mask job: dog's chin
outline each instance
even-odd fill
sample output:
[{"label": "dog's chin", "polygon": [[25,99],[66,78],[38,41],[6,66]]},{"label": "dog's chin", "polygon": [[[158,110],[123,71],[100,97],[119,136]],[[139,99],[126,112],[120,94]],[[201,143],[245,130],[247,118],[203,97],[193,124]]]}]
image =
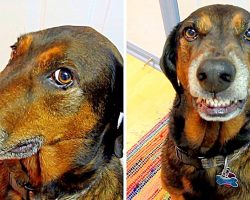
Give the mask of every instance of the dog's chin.
[{"label": "dog's chin", "polygon": [[43,139],[40,137],[34,137],[34,138],[23,140],[19,142],[15,145],[11,145],[11,147],[5,148],[1,150],[0,151],[0,160],[13,159],[21,159],[29,157],[37,153],[41,147],[43,143]]},{"label": "dog's chin", "polygon": [[207,121],[227,121],[234,118],[239,115],[240,115],[243,110],[246,103],[246,99],[240,100],[228,100],[230,99],[224,100],[210,99],[194,98],[194,103],[197,110],[201,118],[202,118]]}]

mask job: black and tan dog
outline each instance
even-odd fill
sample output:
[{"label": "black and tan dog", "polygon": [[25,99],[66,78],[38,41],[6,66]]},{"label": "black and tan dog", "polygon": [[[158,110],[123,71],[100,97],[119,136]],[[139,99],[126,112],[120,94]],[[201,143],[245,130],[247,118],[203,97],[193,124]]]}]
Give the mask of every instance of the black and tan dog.
[{"label": "black and tan dog", "polygon": [[234,200],[239,199],[250,200],[250,153],[249,149],[250,133],[249,75],[250,67],[250,13],[243,9],[228,5],[213,5],[201,8],[193,13],[186,19],[177,25],[168,37],[161,60],[161,68],[172,83],[177,93],[171,117],[170,133],[165,142],[162,154],[163,158],[162,165],[162,181],[165,188],[170,194],[172,200]]},{"label": "black and tan dog", "polygon": [[63,26],[26,34],[21,36],[13,46],[11,58],[7,66],[0,75],[0,92],[1,96],[0,107],[0,199],[102,199],[107,200],[122,199],[123,187],[123,178],[122,169],[119,158],[122,152],[122,126],[117,128],[118,117],[123,108],[123,63],[122,58],[118,51],[108,39],[89,27]]}]

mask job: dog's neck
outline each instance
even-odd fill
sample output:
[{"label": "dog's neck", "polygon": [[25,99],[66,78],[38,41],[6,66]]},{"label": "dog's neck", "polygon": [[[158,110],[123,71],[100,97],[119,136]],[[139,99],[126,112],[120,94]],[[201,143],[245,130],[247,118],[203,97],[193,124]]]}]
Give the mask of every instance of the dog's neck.
[{"label": "dog's neck", "polygon": [[[181,103],[174,109],[172,115],[174,124],[170,126],[174,129],[172,137],[175,141],[177,146],[183,149],[187,152],[194,156],[206,156],[210,157],[219,154],[228,154],[239,148],[248,142],[248,138],[242,141],[240,136],[244,134],[248,128],[248,123],[245,114],[240,115],[231,120],[224,122],[212,122],[206,121],[202,119],[197,111],[194,106],[190,95],[186,94],[182,96]],[[233,143],[234,150],[232,147],[230,149],[226,148],[229,143]]]},{"label": "dog's neck", "polygon": [[[62,194],[64,196],[71,196],[73,190],[75,195],[80,195],[85,196],[95,188],[104,187],[100,184],[102,181],[106,188],[105,181],[110,184],[115,182],[114,188],[118,191],[111,190],[119,194],[119,190],[122,186],[121,182],[122,178],[120,160],[113,154],[105,157],[106,147],[103,141],[103,137],[107,132],[110,129],[109,126],[105,126],[104,131],[98,136],[99,140],[91,138],[92,143],[88,144],[86,139],[81,139],[62,141],[56,144],[45,146],[39,151],[39,153],[29,158],[22,160],[23,164],[27,170],[30,178],[31,185],[35,188],[37,188],[37,192],[41,195],[52,195],[47,198],[52,199],[56,198]],[[61,151],[67,154],[59,156]],[[90,147],[94,141],[95,146],[91,148]],[[70,147],[79,147],[77,148],[72,148],[69,150]],[[115,169],[110,170],[113,166]],[[107,189],[103,188],[104,192]],[[92,136],[95,137],[96,133]],[[90,148],[91,152],[88,152]]]},{"label": "dog's neck", "polygon": [[[121,199],[122,197],[121,190],[122,192],[122,184],[120,180],[122,178],[122,174],[119,172],[121,168],[119,159],[113,156],[107,165],[102,162],[95,163],[96,160],[91,163],[92,167],[88,166],[88,168],[93,168],[94,163],[99,166],[96,171],[92,171],[88,169],[84,169],[80,167],[73,170],[67,173],[61,178],[41,187],[39,192],[34,192],[34,195],[40,198],[64,200],[69,199],[106,199],[108,195],[108,199]],[[107,193],[103,192],[107,190],[107,182],[109,187],[116,188],[116,190],[112,189]],[[95,159],[100,159],[99,157]]]},{"label": "dog's neck", "polygon": [[[122,174],[119,174],[119,172],[117,172],[117,165],[114,163],[117,162],[117,158],[114,157],[107,166],[103,167],[98,173],[98,174],[95,179],[90,183],[88,187],[78,191],[73,194],[67,194],[58,199],[62,200],[71,199],[82,199],[86,200],[99,199],[113,199],[122,200],[122,196],[123,186],[120,180],[122,178]],[[108,192],[104,192],[107,190],[107,187],[112,188],[116,188],[116,190],[108,190]],[[113,167],[116,166],[116,168]]]},{"label": "dog's neck", "polygon": [[[44,171],[49,170],[42,167],[47,167],[39,163],[39,156],[41,157],[43,155],[37,155],[25,160],[29,175],[31,179],[32,186],[34,186],[35,190],[34,195],[42,197],[48,199],[72,199],[74,197],[80,197],[84,199],[92,199],[94,193],[98,199],[104,198],[106,194],[99,191],[105,191],[107,186],[106,182],[107,183],[112,185],[110,186],[117,189],[115,190],[111,190],[109,196],[115,199],[117,195],[121,196],[120,191],[122,191],[122,184],[120,180],[122,179],[120,160],[113,155],[108,161],[103,158],[102,152],[98,152],[97,156],[86,166],[81,166],[73,168],[69,171],[63,174],[55,180],[52,179],[48,182],[43,182],[42,177],[44,177]],[[33,163],[37,162],[36,167]],[[103,151],[103,148],[100,148],[100,151]]]}]

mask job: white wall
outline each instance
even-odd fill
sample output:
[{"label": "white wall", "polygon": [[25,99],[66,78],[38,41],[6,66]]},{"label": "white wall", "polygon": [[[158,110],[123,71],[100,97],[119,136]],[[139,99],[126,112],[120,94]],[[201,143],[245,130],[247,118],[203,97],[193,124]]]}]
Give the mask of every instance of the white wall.
[{"label": "white wall", "polygon": [[161,12],[160,5],[158,0],[127,0],[127,41],[132,43],[146,51],[158,57],[160,57],[162,53],[163,46],[166,38],[163,24]]},{"label": "white wall", "polygon": [[[127,0],[127,41],[135,45],[159,58],[161,55],[164,44],[166,39],[163,22],[159,0]],[[230,4],[242,7],[250,11],[250,0],[177,0],[178,4],[179,12],[181,21],[188,16],[195,10],[201,7],[212,4]],[[164,0],[169,2],[165,4],[169,4],[171,0]]]},{"label": "white wall", "polygon": [[0,71],[6,66],[10,54],[10,50],[9,46],[15,43],[17,37],[24,33],[61,25],[86,25],[91,26],[109,38],[117,47],[122,54],[124,54],[123,49],[124,17],[123,8],[124,0],[35,0],[37,1],[29,0],[10,0],[8,1],[0,1],[0,23],[1,27],[0,36],[1,40],[0,45]]}]

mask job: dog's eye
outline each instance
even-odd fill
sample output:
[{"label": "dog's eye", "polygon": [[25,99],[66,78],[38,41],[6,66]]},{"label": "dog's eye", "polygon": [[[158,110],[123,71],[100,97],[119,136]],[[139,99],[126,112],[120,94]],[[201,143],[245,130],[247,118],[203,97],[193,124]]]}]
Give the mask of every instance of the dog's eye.
[{"label": "dog's eye", "polygon": [[250,41],[250,29],[248,29],[245,31],[244,38],[245,39],[248,41]]},{"label": "dog's eye", "polygon": [[62,86],[66,86],[70,85],[73,81],[73,77],[71,71],[69,69],[65,68],[61,68],[57,70],[53,73],[52,77],[57,84]]},{"label": "dog's eye", "polygon": [[189,40],[190,42],[194,40],[198,37],[198,33],[197,32],[194,28],[190,27],[186,27],[188,28],[184,29],[184,36],[188,42]]}]

